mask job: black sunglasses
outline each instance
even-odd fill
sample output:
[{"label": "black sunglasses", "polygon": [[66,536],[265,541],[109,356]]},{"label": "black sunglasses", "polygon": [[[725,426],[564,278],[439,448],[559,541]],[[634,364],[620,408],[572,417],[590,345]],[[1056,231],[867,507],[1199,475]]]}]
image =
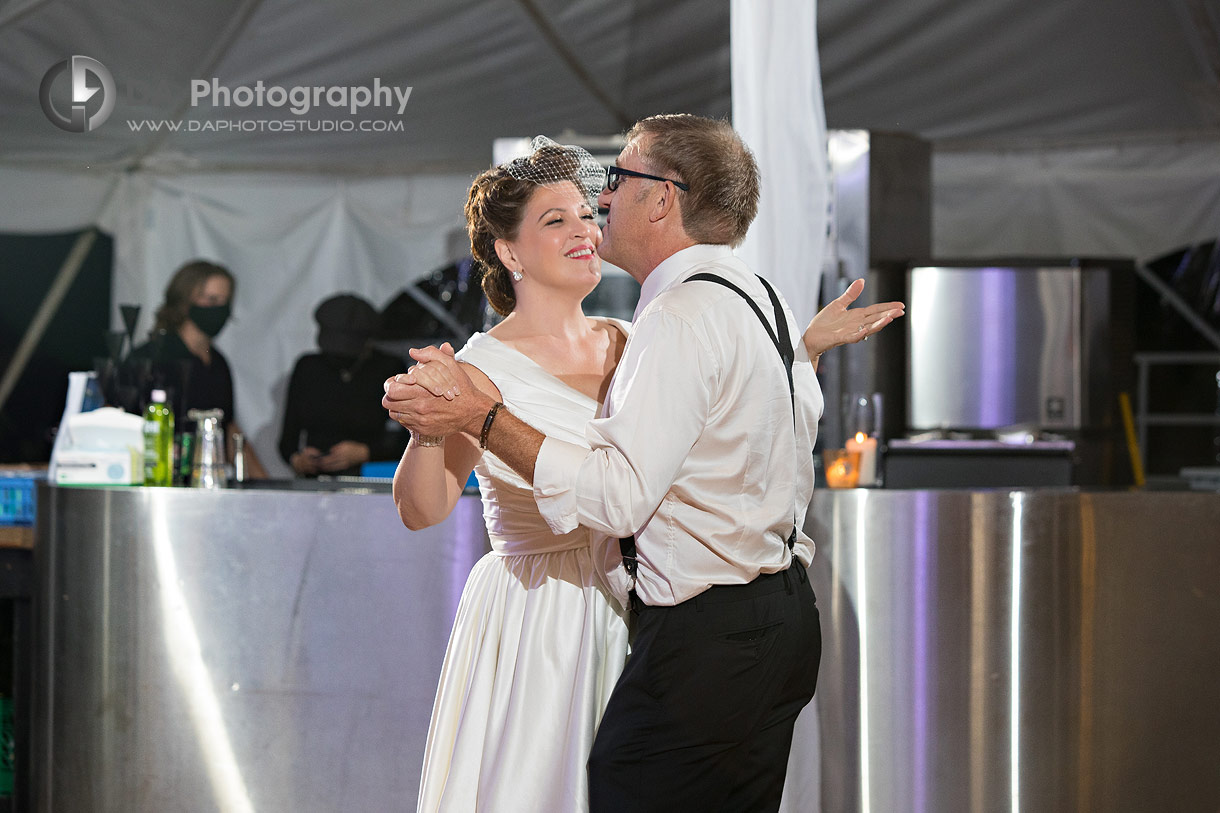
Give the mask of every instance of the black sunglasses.
[{"label": "black sunglasses", "polygon": [[606,168],[606,177],[604,188],[612,192],[616,191],[621,182],[627,177],[633,177],[670,182],[683,191],[689,191],[689,185],[672,179],[634,171],[612,165]]}]

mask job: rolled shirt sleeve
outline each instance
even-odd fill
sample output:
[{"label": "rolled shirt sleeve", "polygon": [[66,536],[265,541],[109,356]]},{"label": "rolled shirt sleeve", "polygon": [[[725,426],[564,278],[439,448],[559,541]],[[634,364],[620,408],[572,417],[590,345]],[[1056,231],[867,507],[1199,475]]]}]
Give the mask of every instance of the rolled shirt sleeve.
[{"label": "rolled shirt sleeve", "polygon": [[534,494],[541,514],[554,534],[568,533],[580,525],[577,514],[576,483],[580,469],[589,452],[586,448],[547,436],[544,440],[536,460],[534,476]]}]

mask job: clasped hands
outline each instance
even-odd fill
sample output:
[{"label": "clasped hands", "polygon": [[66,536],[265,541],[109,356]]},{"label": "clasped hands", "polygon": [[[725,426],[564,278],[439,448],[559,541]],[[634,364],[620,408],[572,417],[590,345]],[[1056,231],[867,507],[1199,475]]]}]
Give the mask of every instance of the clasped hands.
[{"label": "clasped hands", "polygon": [[453,347],[447,342],[438,347],[427,347],[409,350],[410,357],[418,362],[407,371],[385,380],[382,403],[390,417],[415,435],[432,436],[445,436],[464,431],[477,435],[488,412],[495,402],[475,387],[470,378],[455,359]]}]

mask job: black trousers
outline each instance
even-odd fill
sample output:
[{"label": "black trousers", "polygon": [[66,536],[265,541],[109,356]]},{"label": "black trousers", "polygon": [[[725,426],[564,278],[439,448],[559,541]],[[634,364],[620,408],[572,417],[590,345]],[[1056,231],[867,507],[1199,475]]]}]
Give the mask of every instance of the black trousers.
[{"label": "black trousers", "polygon": [[788,571],[762,576],[747,585],[719,586],[675,607],[640,607],[632,654],[615,688],[595,739],[588,765],[591,813],[614,813],[696,811],[701,813],[773,811],[779,808],[796,716],[814,695],[821,652],[819,614],[805,569],[797,561]]}]

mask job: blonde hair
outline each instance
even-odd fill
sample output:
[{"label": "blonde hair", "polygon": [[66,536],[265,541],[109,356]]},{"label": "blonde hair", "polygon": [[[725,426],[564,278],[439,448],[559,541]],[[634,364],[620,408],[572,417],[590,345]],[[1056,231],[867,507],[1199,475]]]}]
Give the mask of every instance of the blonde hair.
[{"label": "blonde hair", "polygon": [[674,178],[691,187],[678,197],[684,230],[693,239],[701,243],[736,246],[743,241],[758,209],[760,182],[758,166],[752,153],[728,122],[686,114],[653,115],[640,121],[627,133],[627,141],[640,140],[642,159],[656,174]]}]

